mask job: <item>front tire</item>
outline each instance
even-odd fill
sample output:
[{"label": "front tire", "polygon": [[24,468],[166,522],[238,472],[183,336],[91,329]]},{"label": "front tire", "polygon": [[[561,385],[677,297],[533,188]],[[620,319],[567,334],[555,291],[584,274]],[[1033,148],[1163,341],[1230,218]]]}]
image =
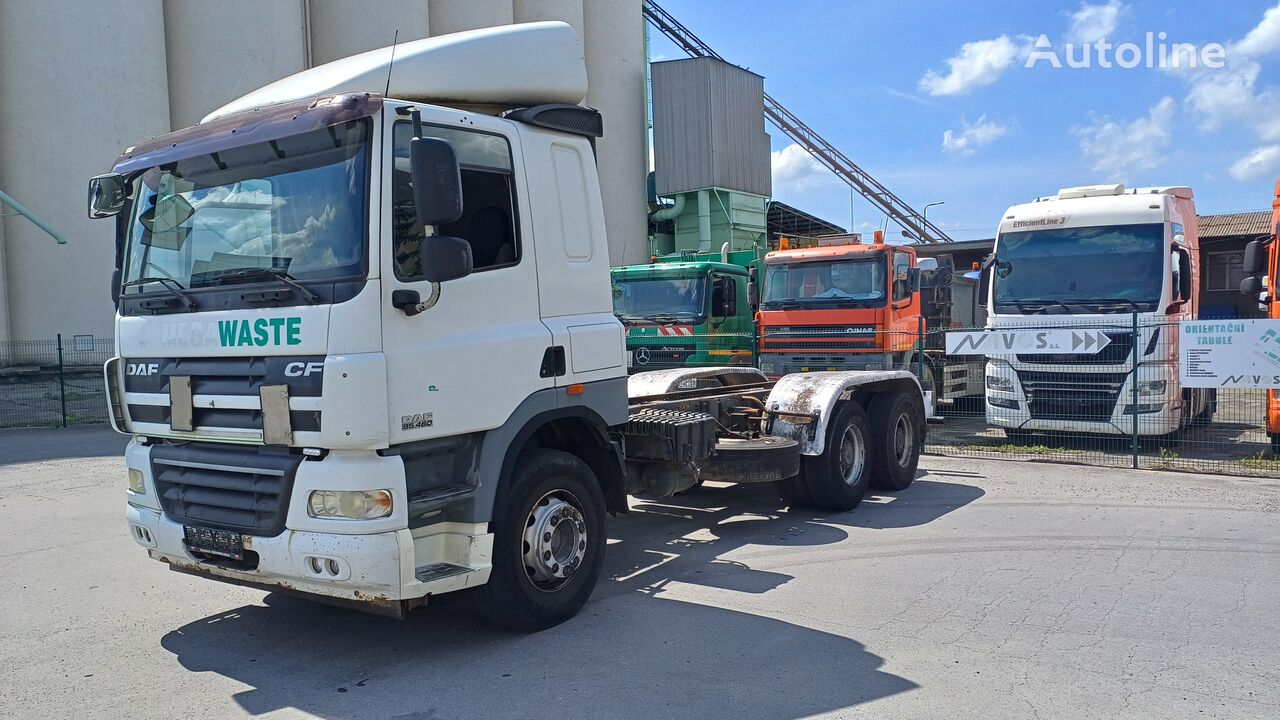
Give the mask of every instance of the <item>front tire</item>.
[{"label": "front tire", "polygon": [[828,429],[823,454],[802,457],[802,474],[797,480],[806,487],[811,506],[822,510],[840,512],[852,510],[861,502],[869,486],[872,436],[865,409],[855,402],[845,402],[833,419]]},{"label": "front tire", "polygon": [[552,627],[572,617],[585,605],[602,571],[606,541],[605,520],[606,509],[603,492],[591,469],[578,457],[558,450],[534,449],[522,454],[510,479],[495,504],[492,571],[488,582],[478,589],[478,609],[489,621],[516,630],[532,632]]},{"label": "front tire", "polygon": [[870,420],[874,434],[872,460],[872,483],[875,488],[891,491],[906,490],[914,481],[923,444],[924,434],[924,415],[922,405],[903,392],[889,392],[875,395],[870,405]]}]

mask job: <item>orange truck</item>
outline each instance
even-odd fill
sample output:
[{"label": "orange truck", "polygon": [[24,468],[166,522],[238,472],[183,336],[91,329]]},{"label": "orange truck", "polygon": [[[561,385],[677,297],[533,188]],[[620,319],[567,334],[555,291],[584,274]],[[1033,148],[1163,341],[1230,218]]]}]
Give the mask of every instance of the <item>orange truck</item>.
[{"label": "orange truck", "polygon": [[917,373],[924,364],[919,345],[924,329],[916,254],[912,247],[886,245],[878,231],[874,243],[862,243],[857,235],[821,239],[819,247],[769,252],[764,259],[764,280],[758,315],[760,369],[772,378],[798,372],[837,370],[907,370]]},{"label": "orange truck", "polygon": [[[1270,236],[1250,242],[1246,247],[1243,264],[1246,277],[1241,282],[1241,293],[1257,298],[1268,319],[1280,319],[1280,301],[1277,297],[1278,269],[1278,256],[1280,252],[1280,240],[1277,233],[1280,228],[1280,181],[1276,182],[1272,204],[1273,212]],[[1266,425],[1272,448],[1273,454],[1280,455],[1280,394],[1276,388],[1267,389],[1266,414]]]}]

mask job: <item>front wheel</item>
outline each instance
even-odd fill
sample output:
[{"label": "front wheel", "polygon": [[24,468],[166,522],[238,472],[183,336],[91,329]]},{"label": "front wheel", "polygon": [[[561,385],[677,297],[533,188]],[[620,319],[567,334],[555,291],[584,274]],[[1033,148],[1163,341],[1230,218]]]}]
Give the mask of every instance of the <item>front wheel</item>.
[{"label": "front wheel", "polygon": [[539,449],[528,451],[519,458],[513,474],[496,503],[493,522],[494,536],[492,571],[488,582],[479,588],[479,610],[488,620],[513,629],[532,632],[552,627],[574,616],[586,603],[601,573],[606,542],[604,497],[600,485],[589,467],[580,459],[563,451]]},{"label": "front wheel", "polygon": [[905,490],[914,480],[924,440],[924,417],[922,405],[903,392],[877,393],[870,405],[870,417],[874,440],[872,458],[872,483],[876,488],[893,491]]}]

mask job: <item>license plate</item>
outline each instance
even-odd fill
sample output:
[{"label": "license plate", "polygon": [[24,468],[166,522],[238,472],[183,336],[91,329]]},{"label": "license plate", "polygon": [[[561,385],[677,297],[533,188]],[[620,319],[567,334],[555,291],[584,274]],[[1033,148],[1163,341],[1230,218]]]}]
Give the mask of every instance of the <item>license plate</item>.
[{"label": "license plate", "polygon": [[196,552],[239,560],[243,560],[243,534],[228,531],[192,526],[184,526],[184,534],[187,545]]}]

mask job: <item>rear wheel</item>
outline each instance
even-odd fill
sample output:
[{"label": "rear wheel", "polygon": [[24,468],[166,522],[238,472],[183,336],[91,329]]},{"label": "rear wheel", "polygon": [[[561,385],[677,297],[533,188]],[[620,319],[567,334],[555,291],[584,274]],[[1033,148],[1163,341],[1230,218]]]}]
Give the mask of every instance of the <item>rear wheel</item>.
[{"label": "rear wheel", "polygon": [[854,509],[864,497],[870,477],[870,442],[872,437],[866,411],[856,402],[845,402],[829,425],[823,453],[817,456],[802,458],[802,474],[799,479],[807,490],[810,506],[829,511],[846,511]]},{"label": "rear wheel", "polygon": [[580,459],[563,451],[538,449],[523,453],[511,478],[496,503],[493,524],[494,531],[493,568],[488,583],[478,588],[480,613],[493,622],[516,630],[535,631],[549,628],[572,617],[586,603],[602,571],[605,543],[605,503],[601,487],[589,467]]},{"label": "rear wheel", "polygon": [[924,437],[924,418],[922,405],[903,392],[888,392],[875,395],[870,405],[870,418],[873,434],[872,471],[872,483],[877,488],[894,491],[906,489],[914,481]]}]

